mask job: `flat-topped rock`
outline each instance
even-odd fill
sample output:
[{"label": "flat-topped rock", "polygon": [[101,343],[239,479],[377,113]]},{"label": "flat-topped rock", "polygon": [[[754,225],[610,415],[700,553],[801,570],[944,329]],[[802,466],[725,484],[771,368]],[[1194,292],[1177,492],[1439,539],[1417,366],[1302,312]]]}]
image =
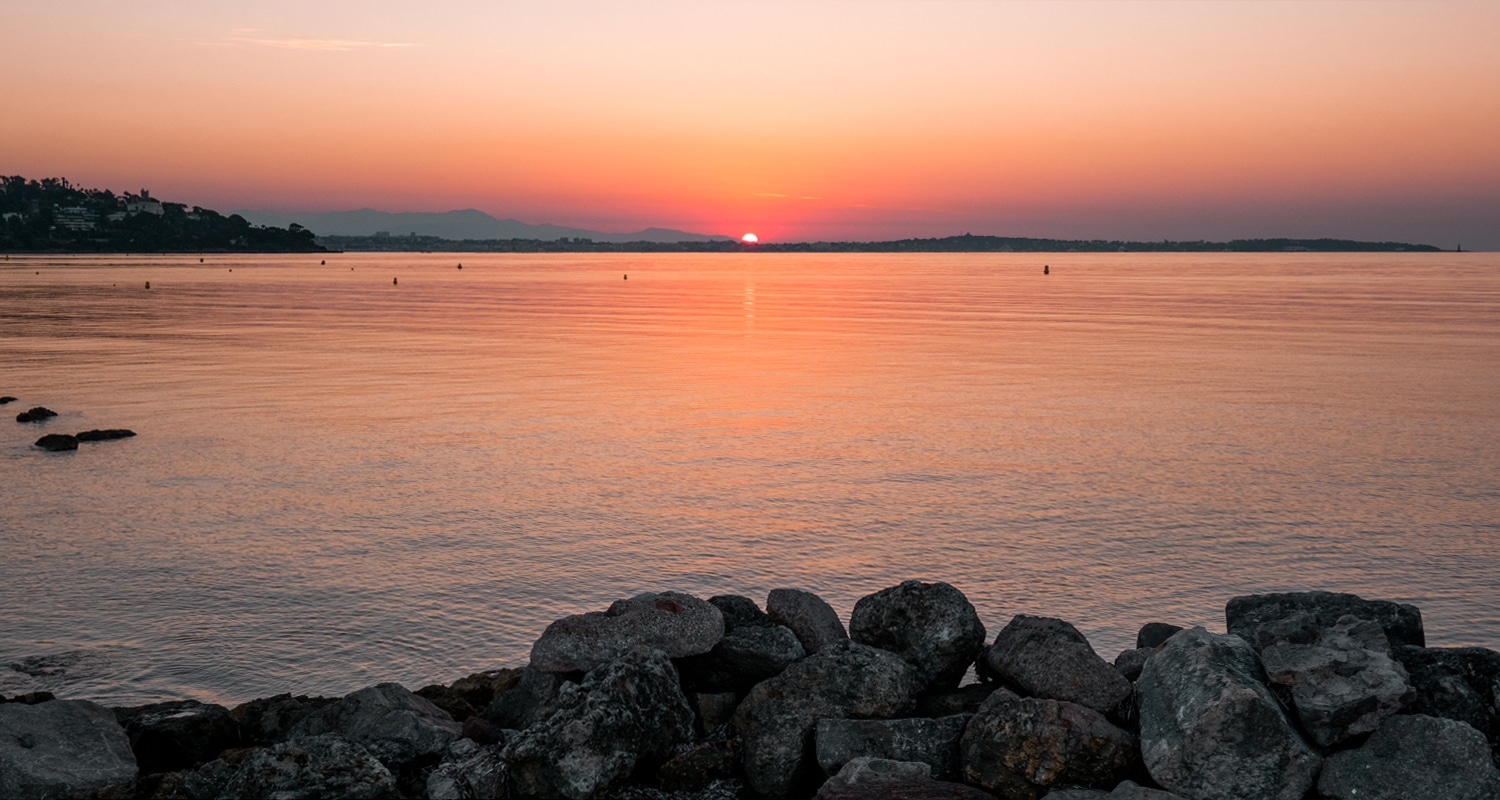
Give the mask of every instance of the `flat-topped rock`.
[{"label": "flat-topped rock", "polygon": [[133,437],[137,435],[134,431],[127,429],[93,429],[76,434],[77,440],[81,442],[90,442],[116,440]]},{"label": "flat-topped rock", "polygon": [[[1410,645],[1425,646],[1425,635],[1420,610],[1414,606],[1390,601],[1366,600],[1356,595],[1314,591],[1310,592],[1253,595],[1234,597],[1226,605],[1227,630],[1251,643],[1259,651],[1276,640],[1295,641],[1276,629],[1274,624],[1288,620],[1300,612],[1309,615],[1314,628],[1330,628],[1346,615],[1378,623],[1392,646]],[[1315,638],[1315,632],[1306,635]]]},{"label": "flat-topped rock", "polygon": [[713,605],[690,595],[673,591],[640,595],[613,603],[608,610],[565,617],[549,625],[531,649],[531,666],[547,672],[561,673],[591,670],[637,647],[646,647],[660,651],[673,658],[708,653],[724,635],[724,619],[721,611]]},{"label": "flat-topped rock", "polygon": [[1320,631],[1317,639],[1310,643],[1275,643],[1261,650],[1262,663],[1272,683],[1290,688],[1294,706],[1302,727],[1318,745],[1328,748],[1357,735],[1373,732],[1384,719],[1397,713],[1413,697],[1404,667],[1390,657],[1387,641],[1377,622],[1345,616],[1335,626]]}]

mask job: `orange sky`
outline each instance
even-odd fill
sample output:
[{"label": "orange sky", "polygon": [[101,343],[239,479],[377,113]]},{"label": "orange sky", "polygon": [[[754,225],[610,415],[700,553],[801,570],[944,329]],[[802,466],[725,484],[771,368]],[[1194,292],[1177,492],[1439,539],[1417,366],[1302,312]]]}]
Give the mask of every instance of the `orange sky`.
[{"label": "orange sky", "polygon": [[478,208],[497,216],[617,231],[654,225],[736,235],[753,229],[763,240],[924,236],[958,233],[1147,239],[1325,235],[1500,247],[1500,2],[946,2],[885,0],[786,2],[63,3],[9,0],[0,10],[7,51],[0,100],[0,171],[120,190],[148,187],[158,196],[215,208],[311,211],[372,207],[390,211]]}]

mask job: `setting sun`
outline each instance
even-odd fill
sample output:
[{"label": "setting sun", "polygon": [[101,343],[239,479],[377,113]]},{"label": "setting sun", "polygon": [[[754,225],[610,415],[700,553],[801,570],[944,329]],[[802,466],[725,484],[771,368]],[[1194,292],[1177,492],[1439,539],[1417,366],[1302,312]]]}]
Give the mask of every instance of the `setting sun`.
[{"label": "setting sun", "polygon": [[747,233],[742,236],[741,242],[749,244],[754,244],[758,242],[758,238],[756,234],[752,233]]}]

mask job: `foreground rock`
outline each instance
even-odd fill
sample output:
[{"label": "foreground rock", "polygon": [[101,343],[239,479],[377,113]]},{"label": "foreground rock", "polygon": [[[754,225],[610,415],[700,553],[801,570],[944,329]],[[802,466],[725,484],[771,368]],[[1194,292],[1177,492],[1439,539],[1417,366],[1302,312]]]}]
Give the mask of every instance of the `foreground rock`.
[{"label": "foreground rock", "polygon": [[1131,695],[1131,684],[1120,672],[1096,654],[1084,636],[1073,625],[1058,619],[1017,614],[998,635],[994,643],[984,655],[988,669],[999,678],[1020,688],[1028,695],[1076,703],[1107,714]]},{"label": "foreground rock", "polygon": [[607,611],[569,616],[552,623],[533,646],[530,665],[547,672],[562,673],[591,670],[639,646],[653,648],[675,658],[706,653],[722,638],[724,631],[723,615],[714,605],[686,594],[667,592],[655,594],[645,594],[613,603]]},{"label": "foreground rock", "polygon": [[15,420],[19,423],[39,422],[57,416],[57,413],[47,408],[38,406],[18,414]]},{"label": "foreground rock", "polygon": [[1124,778],[1137,755],[1136,737],[1110,723],[1102,714],[1081,705],[1064,701],[1020,697],[1004,689],[995,692],[969,722],[961,740],[964,779],[1006,800],[1039,800],[1054,786],[1112,786]]},{"label": "foreground rock", "polygon": [[1250,645],[1237,636],[1211,634],[1199,627],[1175,634],[1146,664],[1136,685],[1140,712],[1140,742],[1145,765],[1155,781],[1170,791],[1197,800],[1300,800],[1312,785],[1322,758],[1303,740],[1265,684],[1263,672]]},{"label": "foreground rock", "polygon": [[34,444],[38,448],[52,452],[69,451],[74,451],[78,449],[79,440],[75,436],[64,434],[47,434],[37,440]]},{"label": "foreground rock", "polygon": [[867,596],[857,601],[850,619],[849,636],[853,641],[894,652],[915,667],[926,689],[955,689],[969,667],[975,660],[985,643],[985,629],[974,608],[961,591],[946,583],[925,583],[910,580]]},{"label": "foreground rock", "polygon": [[429,775],[425,787],[425,797],[429,800],[475,800],[479,798],[501,798],[507,793],[508,770],[498,747],[487,747],[466,739],[461,739],[450,745],[449,752],[442,763]]},{"label": "foreground rock", "polygon": [[811,756],[812,735],[820,718],[893,718],[907,715],[914,708],[919,682],[914,669],[893,653],[847,641],[828,645],[820,652],[794,664],[779,675],[756,686],[737,709],[733,723],[741,737],[745,772],[750,787],[764,797],[777,798],[809,794],[823,778]]},{"label": "foreground rock", "polygon": [[694,715],[681,691],[678,674],[665,653],[639,647],[588,673],[581,684],[564,683],[556,698],[557,711],[505,745],[503,753],[516,798],[568,798],[572,800],[600,797],[632,774],[643,759],[665,759],[676,746],[691,739]]},{"label": "foreground rock", "polygon": [[819,766],[825,774],[834,774],[850,762],[860,758],[876,758],[899,762],[921,762],[929,767],[929,776],[942,780],[962,780],[960,741],[971,714],[957,714],[937,719],[919,718],[880,720],[822,719],[817,724],[815,732],[815,753]]},{"label": "foreground rock", "polygon": [[321,798],[349,798],[353,800],[394,800],[401,797],[394,776],[380,761],[359,745],[335,735],[323,734],[281,743],[251,751],[233,768],[222,762],[212,762],[189,777],[189,787],[196,788],[191,794],[198,795],[204,788],[213,787],[217,798],[245,798],[253,800],[295,800]]},{"label": "foreground rock", "polygon": [[712,693],[721,692],[747,693],[755,684],[775,676],[792,663],[805,657],[806,652],[793,632],[783,625],[761,626],[743,624],[731,630],[706,654],[681,659],[678,664],[684,685],[692,691]]},{"label": "foreground rock", "polygon": [[560,689],[567,681],[560,675],[543,671],[529,665],[521,671],[518,682],[508,690],[496,695],[480,716],[501,728],[523,730],[544,719],[555,710],[555,700]]},{"label": "foreground rock", "polygon": [[51,700],[37,704],[13,703],[0,704],[0,797],[17,799],[102,796],[127,792],[137,773],[137,765],[125,732],[109,709],[87,701]]},{"label": "foreground rock", "polygon": [[312,713],[293,729],[293,739],[324,734],[335,734],[344,739],[360,745],[389,769],[401,783],[425,783],[424,768],[433,766],[459,734],[461,726],[444,711],[396,683],[382,683],[353,693]]},{"label": "foreground rock", "polygon": [[1318,780],[1318,790],[1321,796],[1330,800],[1403,800],[1416,797],[1450,800],[1492,800],[1500,796],[1500,774],[1492,760],[1488,741],[1466,723],[1422,715],[1403,715],[1387,719],[1362,747],[1337,753],[1329,757]]},{"label": "foreground rock", "polygon": [[93,429],[76,434],[76,439],[80,442],[91,442],[115,440],[137,436],[134,431],[127,429]]},{"label": "foreground rock", "polygon": [[230,718],[238,727],[242,746],[256,746],[273,744],[285,741],[294,729],[306,719],[320,709],[338,701],[334,698],[299,696],[284,693],[275,696],[253,700],[235,707],[229,711]]},{"label": "foreground rock", "polygon": [[807,653],[811,655],[834,643],[848,639],[848,634],[834,609],[825,601],[815,594],[803,590],[783,588],[773,590],[769,593],[766,604],[766,612],[772,623],[786,626],[792,630]]},{"label": "foreground rock", "polygon": [[1493,750],[1500,756],[1500,653],[1483,648],[1436,648],[1400,647],[1393,653],[1407,671],[1416,695],[1407,707],[1408,712],[1462,721],[1470,725],[1486,736]]},{"label": "foreground rock", "polygon": [[1334,627],[1342,617],[1349,616],[1379,624],[1392,647],[1406,645],[1425,646],[1425,636],[1420,611],[1414,606],[1387,601],[1365,600],[1356,595],[1316,592],[1251,595],[1232,598],[1226,605],[1227,630],[1251,643],[1257,651],[1277,641],[1307,642],[1290,638],[1276,629],[1277,623],[1284,623],[1301,613],[1309,615],[1314,624],[1308,629],[1308,636],[1315,636],[1314,630]]},{"label": "foreground rock", "polygon": [[844,786],[863,783],[886,783],[894,781],[910,781],[932,778],[930,765],[922,762],[903,761],[863,756],[851,760],[844,764],[840,770],[826,781],[824,786]]},{"label": "foreground rock", "polygon": [[160,703],[131,708],[115,709],[115,716],[125,730],[140,770],[144,774],[182,770],[216,758],[223,750],[238,746],[240,742],[238,727],[225,707],[189,700]]},{"label": "foreground rock", "polygon": [[1290,688],[1299,722],[1315,743],[1325,748],[1375,730],[1383,720],[1399,711],[1412,696],[1405,669],[1388,655],[1389,646],[1378,623],[1345,615],[1334,627],[1318,632],[1318,638],[1310,644],[1278,643],[1266,647],[1261,654],[1264,667],[1272,683]]}]

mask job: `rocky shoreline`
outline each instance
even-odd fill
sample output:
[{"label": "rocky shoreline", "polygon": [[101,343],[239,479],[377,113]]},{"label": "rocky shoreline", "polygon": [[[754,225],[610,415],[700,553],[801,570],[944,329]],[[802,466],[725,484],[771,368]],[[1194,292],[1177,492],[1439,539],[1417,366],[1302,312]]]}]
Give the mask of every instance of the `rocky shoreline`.
[{"label": "rocky shoreline", "polygon": [[279,695],[228,708],[189,700],[115,709],[40,693],[0,700],[0,796],[16,798],[432,798],[724,800],[743,798],[1004,798],[1008,800],[1271,800],[1421,798],[1492,800],[1500,795],[1500,653],[1482,648],[1426,648],[1420,611],[1413,606],[1324,592],[1238,596],[1226,604],[1226,635],[1154,621],[1141,628],[1135,647],[1106,662],[1067,621],[1019,614],[991,639],[963,592],[945,583],[906,582],[860,599],[845,626],[836,611],[814,593],[775,589],[764,604],[732,594],[702,599],[675,592],[642,595],[552,623],[535,643],[528,667],[485,672],[413,691],[387,682],[338,698]]}]

